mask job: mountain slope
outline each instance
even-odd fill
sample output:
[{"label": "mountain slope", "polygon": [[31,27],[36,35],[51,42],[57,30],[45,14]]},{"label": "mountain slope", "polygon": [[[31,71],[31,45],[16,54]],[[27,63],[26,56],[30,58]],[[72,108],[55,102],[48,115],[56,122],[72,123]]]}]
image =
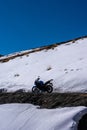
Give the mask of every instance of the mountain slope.
[{"label": "mountain slope", "polygon": [[0,54],[0,57],[4,56]]},{"label": "mountain slope", "polygon": [[[51,45],[46,47],[38,48],[31,50],[24,51],[8,55],[9,56],[4,56],[0,58],[0,104],[4,105],[0,105],[0,130],[36,130],[65,130],[63,129],[70,130],[86,130],[87,128],[87,107],[81,107],[83,106],[87,106],[87,94],[81,92],[86,92],[87,92],[87,87],[86,89],[87,83],[87,37],[77,39],[63,43]],[[53,78],[54,90],[55,93],[49,94],[43,93],[36,95],[30,92],[25,92],[17,91],[16,90],[20,89],[24,89],[27,91],[31,91],[32,86],[34,81],[37,77],[39,75],[43,81],[46,81],[52,78]],[[16,91],[12,93],[8,92],[9,93],[2,92],[3,88],[7,89],[9,91]],[[4,104],[5,103],[26,103],[24,104]],[[30,104],[25,104],[27,103],[31,103],[35,105],[40,105],[38,106],[34,106]],[[81,93],[71,93],[73,92],[79,92]],[[73,106],[81,106],[79,107],[71,107]],[[62,93],[63,92],[71,92],[69,93]],[[54,108],[52,109],[45,109],[46,108]],[[57,93],[57,92],[61,92],[61,93]],[[40,109],[40,108],[44,108],[44,109]],[[66,108],[61,108],[64,107]]]},{"label": "mountain slope", "polygon": [[9,91],[14,91],[18,89],[22,89],[31,90],[34,80],[38,77],[36,76],[40,76],[43,81],[46,81],[50,79],[54,79],[53,83],[54,85],[54,91],[63,92],[69,92],[67,91],[74,92],[87,92],[87,87],[86,89],[87,83],[87,38],[85,37],[80,39],[79,39],[68,42],[67,43],[58,45],[59,44],[55,44],[52,46],[45,47],[43,48],[39,48],[32,50],[25,51],[18,53],[8,55],[0,58],[0,88],[5,88]]}]

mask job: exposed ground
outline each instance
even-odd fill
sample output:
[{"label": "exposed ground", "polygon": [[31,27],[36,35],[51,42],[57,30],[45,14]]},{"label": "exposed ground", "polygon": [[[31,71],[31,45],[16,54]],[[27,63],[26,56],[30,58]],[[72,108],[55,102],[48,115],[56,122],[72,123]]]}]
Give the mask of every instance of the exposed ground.
[{"label": "exposed ground", "polygon": [[[30,103],[35,105],[39,105],[40,107],[37,108],[46,108],[51,109],[61,107],[65,107],[80,106],[86,106],[87,108],[87,94],[85,93],[55,93],[49,94],[45,93],[41,94],[35,94],[28,92],[16,91],[18,92],[10,93],[4,92],[0,92],[0,104],[11,103]],[[87,130],[87,113],[86,116],[85,114],[79,122],[78,126],[78,130]]]},{"label": "exposed ground", "polygon": [[35,94],[28,92],[17,91],[13,93],[10,93],[0,92],[0,104],[7,103],[31,103],[35,105],[39,105],[41,109],[42,108],[49,108],[49,109],[61,107],[65,107],[78,106],[87,106],[87,95],[86,93],[82,94],[84,93],[58,93],[46,94],[48,93]]}]

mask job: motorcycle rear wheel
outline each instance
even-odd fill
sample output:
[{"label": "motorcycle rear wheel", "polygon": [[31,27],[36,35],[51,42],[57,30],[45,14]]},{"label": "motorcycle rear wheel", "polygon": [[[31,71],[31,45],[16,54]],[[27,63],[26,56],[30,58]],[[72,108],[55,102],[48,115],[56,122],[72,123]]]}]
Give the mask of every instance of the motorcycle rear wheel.
[{"label": "motorcycle rear wheel", "polygon": [[48,93],[52,93],[53,91],[53,87],[51,85],[47,85],[47,91]]}]

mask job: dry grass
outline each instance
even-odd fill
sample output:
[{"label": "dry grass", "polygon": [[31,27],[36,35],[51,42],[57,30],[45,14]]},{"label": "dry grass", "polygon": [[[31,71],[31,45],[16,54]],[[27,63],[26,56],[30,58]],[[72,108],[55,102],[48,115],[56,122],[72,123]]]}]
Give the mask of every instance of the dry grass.
[{"label": "dry grass", "polygon": [[28,56],[29,56],[30,53],[38,52],[44,50],[46,50],[53,49],[59,45],[64,44],[68,45],[69,42],[75,43],[75,41],[78,41],[76,40],[87,38],[87,36],[82,36],[84,37],[81,37],[71,40],[63,42],[57,43],[51,45],[45,46],[39,48],[33,49],[30,51],[20,53],[12,55],[9,56],[5,58],[3,56],[3,59],[0,59],[0,62],[5,63],[3,62],[8,62],[8,61],[13,59],[17,57],[21,57],[25,55]]}]

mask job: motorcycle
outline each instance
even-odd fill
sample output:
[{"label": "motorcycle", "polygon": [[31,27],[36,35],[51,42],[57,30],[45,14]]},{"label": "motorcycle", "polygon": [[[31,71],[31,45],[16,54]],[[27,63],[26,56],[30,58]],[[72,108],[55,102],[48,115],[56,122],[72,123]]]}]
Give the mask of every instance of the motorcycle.
[{"label": "motorcycle", "polygon": [[53,85],[52,81],[54,79],[49,80],[43,84],[44,85],[39,88],[37,86],[33,86],[32,88],[32,92],[35,93],[39,93],[43,92],[52,93],[53,91]]}]

